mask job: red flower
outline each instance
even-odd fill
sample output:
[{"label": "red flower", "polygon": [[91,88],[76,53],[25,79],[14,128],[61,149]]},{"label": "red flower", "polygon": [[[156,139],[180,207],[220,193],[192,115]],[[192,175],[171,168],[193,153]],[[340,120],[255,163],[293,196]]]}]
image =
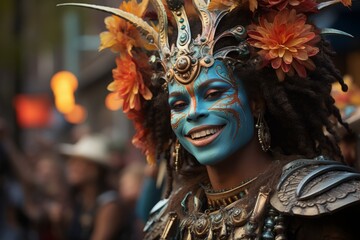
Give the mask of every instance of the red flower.
[{"label": "red flower", "polygon": [[149,129],[145,128],[143,124],[144,122],[144,118],[143,113],[135,110],[132,110],[127,113],[127,117],[131,120],[133,121],[134,126],[136,133],[133,137],[132,140],[132,144],[136,147],[142,150],[146,157],[147,162],[150,164],[154,164],[156,163],[155,152],[155,147],[151,138],[151,135]]},{"label": "red flower", "polygon": [[290,11],[285,9],[276,14],[275,17],[272,13],[265,17],[260,18],[259,25],[250,24],[248,33],[249,37],[248,42],[256,48],[262,49],[258,53],[266,62],[270,62],[272,67],[275,69],[279,80],[284,80],[285,74],[292,75],[296,72],[299,76],[304,78],[307,76],[306,69],[310,70],[314,70],[315,66],[313,62],[309,57],[316,55],[319,51],[319,49],[313,45],[318,41],[319,38],[315,33],[312,25],[306,24],[306,16],[303,14],[297,14],[294,9]]}]

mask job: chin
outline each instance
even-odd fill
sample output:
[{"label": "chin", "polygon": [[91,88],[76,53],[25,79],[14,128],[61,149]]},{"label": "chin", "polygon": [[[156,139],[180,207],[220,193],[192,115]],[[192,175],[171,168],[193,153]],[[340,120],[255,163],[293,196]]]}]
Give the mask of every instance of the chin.
[{"label": "chin", "polygon": [[225,160],[227,156],[228,155],[220,155],[217,153],[221,150],[215,151],[212,148],[212,152],[205,152],[201,154],[198,154],[198,158],[196,158],[199,163],[203,165],[208,165],[213,166]]}]

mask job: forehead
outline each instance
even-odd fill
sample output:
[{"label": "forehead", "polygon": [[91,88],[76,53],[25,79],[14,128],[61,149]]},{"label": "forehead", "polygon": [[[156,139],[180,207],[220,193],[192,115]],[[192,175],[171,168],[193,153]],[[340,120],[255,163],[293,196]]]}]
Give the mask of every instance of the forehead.
[{"label": "forehead", "polygon": [[181,84],[174,80],[168,86],[169,93],[176,91],[183,91],[188,88],[192,88],[196,89],[201,85],[211,80],[218,79],[222,80],[231,84],[231,78],[228,69],[225,64],[221,61],[219,60],[215,60],[214,64],[209,68],[202,68],[201,71],[195,80],[187,85],[185,85]]}]

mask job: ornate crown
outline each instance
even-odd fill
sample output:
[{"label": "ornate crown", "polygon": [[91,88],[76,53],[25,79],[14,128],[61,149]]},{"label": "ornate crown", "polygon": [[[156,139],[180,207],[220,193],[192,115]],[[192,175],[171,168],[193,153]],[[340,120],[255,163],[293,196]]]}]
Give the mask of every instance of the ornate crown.
[{"label": "ornate crown", "polygon": [[[220,21],[229,11],[229,9],[224,9],[216,11],[209,11],[207,2],[203,0],[194,0],[193,5],[199,16],[202,24],[202,33],[195,38],[192,38],[190,24],[185,10],[185,6],[183,0],[168,0],[167,5],[173,16],[177,24],[177,39],[175,43],[170,46],[168,34],[168,19],[165,8],[161,0],[150,0],[156,11],[158,18],[158,30],[151,26],[144,20],[132,14],[119,9],[95,5],[87,4],[73,3],[59,4],[59,6],[66,5],[78,6],[92,8],[108,12],[120,17],[133,24],[142,34],[145,38],[159,50],[158,55],[152,58],[153,63],[157,61],[161,63],[165,71],[164,77],[167,83],[174,79],[182,84],[187,84],[193,81],[199,74],[201,67],[209,67],[213,65],[215,58],[224,58],[231,52],[235,51],[239,54],[248,54],[247,45],[245,41],[246,37],[246,28],[240,25],[226,31],[216,38],[214,38],[217,27]],[[214,54],[213,50],[216,43],[222,38],[232,36],[239,41],[240,45],[229,46]]]}]

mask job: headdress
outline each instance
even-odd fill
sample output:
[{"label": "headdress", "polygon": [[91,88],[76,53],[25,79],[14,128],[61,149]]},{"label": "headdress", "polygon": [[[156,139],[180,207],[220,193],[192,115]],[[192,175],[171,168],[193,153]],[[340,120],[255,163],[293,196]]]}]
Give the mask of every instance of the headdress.
[{"label": "headdress", "polygon": [[[115,16],[106,18],[105,22],[108,31],[101,34],[101,44],[100,49],[109,48],[121,54],[116,60],[117,68],[113,70],[114,82],[110,84],[109,90],[115,91],[116,95],[122,102],[123,110],[130,119],[134,121],[137,132],[133,140],[136,145],[145,151],[149,162],[154,162],[154,144],[149,136],[149,131],[141,125],[145,114],[142,112],[143,102],[152,98],[150,76],[143,77],[146,73],[153,72],[152,80],[168,82],[175,81],[185,85],[191,83],[198,75],[202,68],[207,68],[213,65],[215,59],[225,59],[233,63],[241,63],[242,59],[247,59],[254,53],[261,58],[261,67],[269,67],[275,70],[279,81],[285,80],[286,76],[292,76],[297,75],[302,78],[307,78],[307,72],[316,69],[315,65],[311,58],[320,52],[316,45],[320,38],[318,34],[336,33],[346,35],[350,34],[334,29],[318,29],[308,21],[309,15],[316,13],[324,7],[340,2],[346,6],[351,6],[351,0],[332,0],[319,3],[315,0],[214,0],[210,1],[202,0],[192,0],[192,4],[186,0],[166,0],[166,5],[160,0],[150,0],[144,0],[138,4],[136,0],[129,0],[129,2],[123,2],[118,9],[90,4],[68,3],[58,5],[71,5],[92,8],[110,13]],[[222,19],[236,9],[242,9],[251,16],[251,23],[245,26],[236,23],[230,28],[218,34],[217,31]],[[193,37],[189,16],[188,5],[192,5],[201,22],[202,28],[199,35]],[[175,43],[170,44],[169,29],[170,20],[176,23],[177,32]],[[216,44],[226,37],[233,37],[232,44],[215,49]],[[156,21],[151,22],[145,12],[152,7],[157,15]],[[155,65],[162,67],[150,68]]]}]

